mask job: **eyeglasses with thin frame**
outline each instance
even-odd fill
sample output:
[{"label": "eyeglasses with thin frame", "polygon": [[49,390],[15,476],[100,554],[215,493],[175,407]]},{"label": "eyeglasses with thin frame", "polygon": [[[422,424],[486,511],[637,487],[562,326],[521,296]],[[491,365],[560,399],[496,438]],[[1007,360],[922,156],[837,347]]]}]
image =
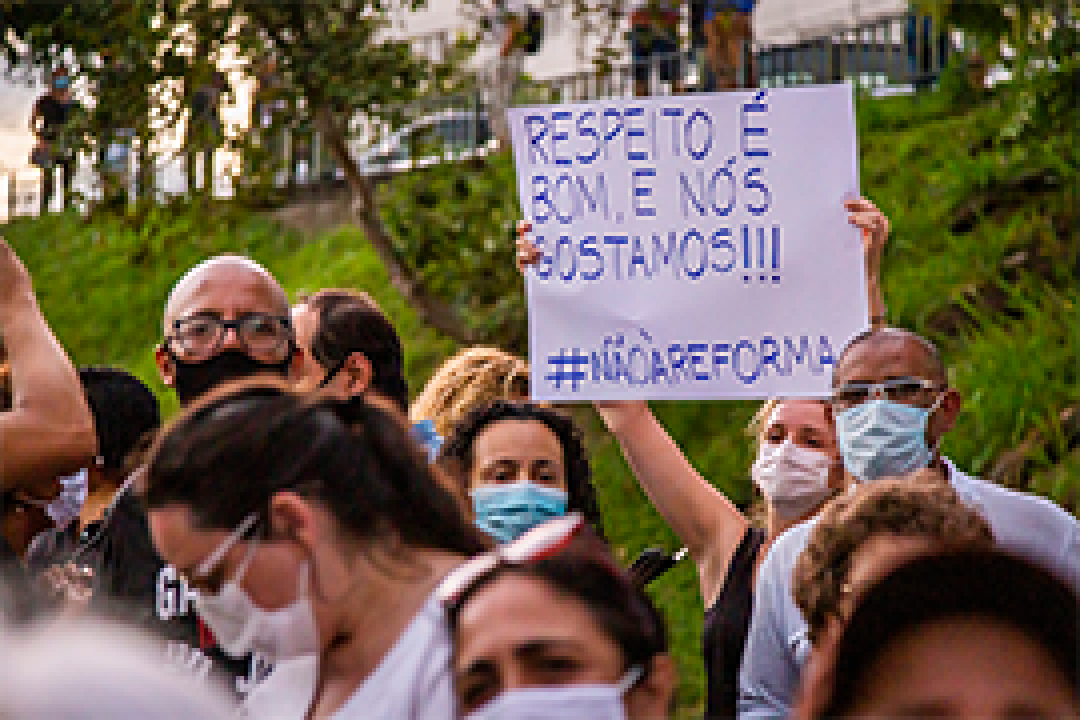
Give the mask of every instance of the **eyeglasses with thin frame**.
[{"label": "eyeglasses with thin frame", "polygon": [[[226,554],[246,536],[254,526],[258,519],[257,513],[251,513],[205,558],[196,565],[189,577],[180,578],[187,586],[195,588],[198,583],[210,577],[220,566]],[[245,573],[253,557],[258,545],[258,538],[254,538],[244,558],[233,577],[231,582],[239,582]],[[213,591],[217,589],[206,588]]]},{"label": "eyeglasses with thin frame", "polygon": [[902,404],[913,405],[924,399],[926,393],[943,389],[942,385],[926,379],[913,377],[891,378],[881,383],[849,383],[834,389],[829,400],[834,409],[845,410],[867,402],[870,398],[884,397],[890,401]]},{"label": "eyeglasses with thin frame", "polygon": [[456,568],[445,577],[438,589],[438,597],[444,606],[450,607],[457,604],[461,598],[482,577],[503,565],[524,565],[555,555],[567,548],[587,525],[581,513],[569,513],[551,520],[530,530],[515,540],[499,547],[492,551],[472,558]]},{"label": "eyeglasses with thin frame", "polygon": [[176,358],[198,362],[206,359],[217,353],[224,343],[228,330],[232,329],[248,352],[255,358],[271,363],[284,362],[295,348],[290,319],[285,317],[260,313],[253,313],[228,322],[214,315],[196,315],[174,320],[171,334],[166,339],[166,347]]}]

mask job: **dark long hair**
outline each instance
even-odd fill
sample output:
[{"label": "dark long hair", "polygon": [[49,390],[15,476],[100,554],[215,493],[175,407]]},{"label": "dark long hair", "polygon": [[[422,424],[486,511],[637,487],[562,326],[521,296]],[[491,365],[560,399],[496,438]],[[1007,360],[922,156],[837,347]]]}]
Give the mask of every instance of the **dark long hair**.
[{"label": "dark long hair", "polygon": [[[267,513],[272,495],[285,489],[315,501],[335,518],[343,534],[363,546],[387,542],[414,548],[440,549],[472,556],[489,545],[483,535],[463,518],[453,497],[413,441],[402,415],[383,399],[374,397],[342,403],[318,396],[302,396],[263,378],[244,381],[207,394],[164,432],[151,451],[143,486],[143,501],[150,510],[176,504],[189,508],[200,528],[228,529],[237,526],[249,513]],[[268,532],[267,523],[259,523],[260,532]]]},{"label": "dark long hair", "polygon": [[469,413],[442,446],[438,463],[460,477],[461,482],[466,482],[474,463],[473,449],[476,437],[488,427],[502,421],[511,420],[541,422],[556,436],[562,449],[568,495],[567,510],[580,512],[594,529],[602,536],[602,520],[597,504],[595,490],[591,482],[591,471],[581,432],[570,417],[554,409],[526,402],[496,400]]}]

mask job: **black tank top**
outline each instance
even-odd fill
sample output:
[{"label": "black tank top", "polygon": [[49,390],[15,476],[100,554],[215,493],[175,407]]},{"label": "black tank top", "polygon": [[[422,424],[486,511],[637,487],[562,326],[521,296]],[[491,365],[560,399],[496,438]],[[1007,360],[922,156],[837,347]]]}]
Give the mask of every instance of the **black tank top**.
[{"label": "black tank top", "polygon": [[706,719],[735,718],[738,686],[738,675],[751,618],[753,591],[753,574],[756,558],[765,538],[764,530],[750,526],[746,531],[730,563],[723,587],[710,608],[706,611],[704,621],[703,646],[707,683]]}]

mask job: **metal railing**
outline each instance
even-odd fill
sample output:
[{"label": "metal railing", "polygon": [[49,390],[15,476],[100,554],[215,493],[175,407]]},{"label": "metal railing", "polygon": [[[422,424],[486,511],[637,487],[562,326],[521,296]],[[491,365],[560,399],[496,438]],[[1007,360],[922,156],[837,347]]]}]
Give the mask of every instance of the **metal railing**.
[{"label": "metal railing", "polygon": [[[618,62],[604,71],[590,70],[520,84],[513,97],[515,103],[585,102],[604,98],[630,97],[644,89],[650,95],[706,91],[717,83],[731,87],[780,87],[848,81],[865,89],[907,92],[932,85],[952,56],[954,40],[928,16],[911,13],[887,16],[784,45],[754,47],[752,53],[739,53],[747,61],[730,68],[710,68],[704,47],[653,57],[644,63]],[[428,150],[423,157],[413,157],[415,144],[402,135],[450,116],[465,118],[461,129],[443,137],[460,158],[484,153],[493,148],[483,82],[475,94],[434,98],[405,112],[406,124],[395,133],[382,132],[381,144],[354,150],[363,171],[378,179],[440,160]],[[340,184],[343,176],[314,128],[253,129],[258,143],[266,144],[265,167],[244,169],[250,185],[258,177],[270,187],[290,192],[315,189]],[[137,152],[127,154],[126,169],[112,178],[133,198],[141,171],[145,188],[157,198],[189,191],[184,153],[156,161],[152,172],[142,171]],[[41,207],[42,171],[34,168],[7,172],[0,212],[4,222],[18,216],[38,214]],[[84,201],[100,201],[103,182],[91,169],[91,158],[82,157],[75,175],[74,190]],[[212,195],[229,197],[235,191],[232,173],[214,172]],[[421,47],[437,54],[446,46],[445,32],[422,37]],[[225,150],[202,154],[218,167],[225,166]],[[62,205],[58,196],[48,202],[50,211]],[[62,193],[63,183],[58,176],[53,186]]]},{"label": "metal railing", "polygon": [[590,101],[607,97],[629,97],[635,93],[635,79],[643,75],[650,95],[707,91],[719,84],[731,88],[770,87],[847,82],[866,89],[891,87],[902,91],[931,86],[953,55],[953,38],[929,16],[910,13],[884,16],[862,24],[782,45],[755,46],[752,53],[737,52],[739,60],[734,67],[710,67],[707,50],[700,47],[677,53],[653,57],[646,63],[618,62],[605,71],[587,70],[542,80],[560,102]]}]

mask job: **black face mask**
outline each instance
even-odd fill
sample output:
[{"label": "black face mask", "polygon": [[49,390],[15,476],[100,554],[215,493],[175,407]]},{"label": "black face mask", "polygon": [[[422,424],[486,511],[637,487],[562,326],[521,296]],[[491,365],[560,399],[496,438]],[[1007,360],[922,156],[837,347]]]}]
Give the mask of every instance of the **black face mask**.
[{"label": "black face mask", "polygon": [[206,392],[228,382],[250,377],[257,374],[271,372],[286,378],[291,360],[291,355],[283,362],[276,364],[263,363],[238,350],[227,350],[207,360],[196,363],[182,362],[170,353],[175,366],[174,390],[181,404],[186,406]]}]

